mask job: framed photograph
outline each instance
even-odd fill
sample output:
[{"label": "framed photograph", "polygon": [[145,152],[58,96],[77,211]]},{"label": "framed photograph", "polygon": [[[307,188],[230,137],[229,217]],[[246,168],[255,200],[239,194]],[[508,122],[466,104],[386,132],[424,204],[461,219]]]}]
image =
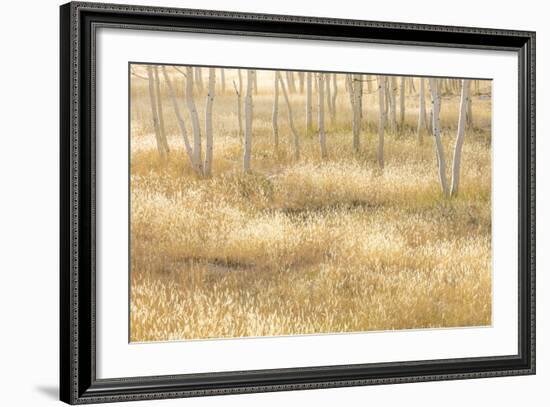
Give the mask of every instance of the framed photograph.
[{"label": "framed photograph", "polygon": [[534,32],[87,3],[61,5],[61,115],[60,400],[76,404],[517,375],[535,374],[535,36]]}]

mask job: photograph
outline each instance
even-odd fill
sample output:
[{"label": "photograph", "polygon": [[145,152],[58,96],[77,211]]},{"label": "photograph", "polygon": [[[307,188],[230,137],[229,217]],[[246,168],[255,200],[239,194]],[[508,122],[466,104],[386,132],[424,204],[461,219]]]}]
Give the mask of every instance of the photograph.
[{"label": "photograph", "polygon": [[333,72],[190,65],[132,62],[128,64],[129,98],[129,342],[143,342],[334,334],[421,329],[488,327],[492,326],[492,261],[492,80],[487,78],[429,77],[362,72]]},{"label": "photograph", "polygon": [[[398,403],[426,399],[415,383],[441,381],[435,402],[447,398],[450,387],[466,384],[486,404],[523,400],[525,394],[535,394],[541,380],[511,377],[537,375],[536,216],[536,30],[546,27],[541,16],[525,6],[495,16],[494,4],[448,10],[404,2],[397,8],[316,3],[314,8],[295,2],[229,8],[192,0],[182,8],[144,2],[139,5],[72,2],[59,6],[57,64],[7,64],[27,118],[13,123],[33,126],[43,147],[23,150],[58,164],[59,240],[58,263],[58,366],[59,400],[71,404],[147,401],[229,395],[276,392],[275,403],[299,393],[311,405],[327,403],[326,396],[300,390],[345,388],[333,394],[387,401],[387,388]],[[16,79],[50,75],[52,69],[59,71],[59,81],[38,81],[59,86],[58,116],[48,102],[35,113],[59,122],[58,162],[43,152],[53,145],[41,129],[45,120],[29,120],[29,98]],[[30,180],[43,173],[12,164]],[[470,390],[452,399],[462,406]],[[481,391],[500,382],[502,391]],[[25,191],[29,184],[10,176]],[[40,181],[36,187],[56,191]],[[32,341],[37,335],[15,335]],[[51,90],[36,94],[48,99]],[[255,404],[259,396],[246,395]]]}]

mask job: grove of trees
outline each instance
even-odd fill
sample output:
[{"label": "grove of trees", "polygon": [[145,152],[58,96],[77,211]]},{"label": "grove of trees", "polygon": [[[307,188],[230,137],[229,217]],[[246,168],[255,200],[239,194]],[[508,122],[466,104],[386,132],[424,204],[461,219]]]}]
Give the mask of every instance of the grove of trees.
[{"label": "grove of trees", "polygon": [[[359,74],[340,74],[321,72],[272,71],[272,98],[273,104],[271,120],[274,151],[281,149],[279,121],[286,120],[290,131],[289,137],[293,160],[300,160],[301,138],[317,134],[318,140],[318,154],[321,159],[327,159],[331,153],[329,145],[330,134],[327,130],[327,117],[333,124],[341,110],[337,104],[337,95],[346,92],[351,113],[349,141],[354,152],[359,152],[365,142],[365,119],[367,112],[364,106],[365,95],[372,95],[377,98],[378,118],[377,122],[376,159],[379,168],[383,169],[388,163],[384,148],[386,134],[397,134],[405,127],[406,107],[406,96],[418,98],[418,119],[412,130],[418,144],[426,142],[429,136],[433,138],[434,152],[437,162],[437,175],[443,196],[457,196],[459,189],[462,148],[467,132],[473,128],[473,121],[471,97],[471,79],[420,78]],[[211,177],[217,141],[212,122],[219,119],[215,115],[216,91],[226,94],[230,92],[234,95],[239,137],[242,141],[242,172],[247,173],[253,170],[254,131],[254,103],[258,93],[257,71],[253,69],[238,69],[231,86],[226,84],[229,76],[224,68],[213,68],[147,65],[144,72],[132,69],[133,78],[147,81],[147,85],[152,121],[158,153],[163,160],[171,153],[165,126],[165,115],[175,115],[187,160],[198,177]],[[446,159],[442,139],[440,113],[444,94],[460,95],[459,111],[456,116],[456,135],[454,141],[450,181],[446,173]],[[296,115],[292,108],[294,95],[303,95],[305,102],[303,117]],[[196,106],[196,98],[205,98],[205,116],[201,119]],[[171,107],[163,106],[160,87],[166,88]],[[175,77],[183,80],[184,86],[176,86]],[[312,114],[316,105],[316,120]],[[301,120],[304,125],[296,126]],[[279,113],[286,112],[286,118]]]}]

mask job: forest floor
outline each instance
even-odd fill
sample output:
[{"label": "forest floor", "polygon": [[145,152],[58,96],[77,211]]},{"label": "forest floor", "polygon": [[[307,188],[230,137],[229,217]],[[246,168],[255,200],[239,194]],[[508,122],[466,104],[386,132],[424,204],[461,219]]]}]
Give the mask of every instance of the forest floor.
[{"label": "forest floor", "polygon": [[[214,158],[212,178],[200,179],[191,171],[168,97],[162,102],[171,151],[168,160],[162,161],[156,149],[145,85],[133,88],[131,108],[131,272],[130,341],[149,341],[254,336],[265,336],[420,328],[477,326],[491,325],[492,260],[491,239],[491,99],[473,97],[474,129],[466,132],[459,195],[452,199],[443,197],[439,186],[433,138],[426,135],[420,145],[416,139],[417,95],[406,97],[407,113],[405,123],[396,134],[386,133],[384,170],[379,169],[376,161],[377,95],[366,95],[364,102],[365,115],[360,152],[352,151],[349,102],[341,84],[335,122],[327,116],[328,159],[321,161],[316,132],[306,135],[303,122],[304,95],[291,95],[301,146],[301,159],[294,161],[284,99],[280,99],[280,147],[274,151],[271,124],[272,94],[261,91],[255,97],[251,173],[242,175],[242,141],[237,131],[236,98],[231,89],[214,100]],[[450,171],[458,113],[458,96],[444,97],[441,114],[448,175]],[[196,98],[200,115],[203,119],[204,99]]]}]

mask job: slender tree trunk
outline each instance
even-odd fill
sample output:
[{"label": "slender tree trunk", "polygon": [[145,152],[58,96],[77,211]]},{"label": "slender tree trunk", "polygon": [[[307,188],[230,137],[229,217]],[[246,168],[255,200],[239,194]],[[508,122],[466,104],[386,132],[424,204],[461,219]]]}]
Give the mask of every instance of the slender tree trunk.
[{"label": "slender tree trunk", "polygon": [[332,98],[331,93],[331,85],[330,74],[324,74],[325,76],[324,80],[325,88],[326,93],[325,94],[326,102],[329,115],[329,117],[333,117],[332,105],[331,102]]},{"label": "slender tree trunk", "polygon": [[184,147],[192,167],[198,176],[202,175],[200,168],[197,162],[195,162],[193,151],[188,138],[184,120],[181,111],[171,82],[167,74],[164,66],[162,66],[162,70],[163,76],[168,87],[168,91],[177,120],[184,144]]},{"label": "slender tree trunk", "polygon": [[279,144],[278,123],[278,111],[279,89],[279,79],[278,70],[274,74],[274,98],[272,114],[273,139],[275,149],[277,150]]},{"label": "slender tree trunk", "polygon": [[293,118],[292,109],[288,95],[287,90],[280,72],[277,72],[277,74],[283,95],[287,106],[289,125],[293,134],[294,152],[295,159],[298,160],[300,156],[300,151],[299,138],[298,134],[294,125]]},{"label": "slender tree trunk", "polygon": [[308,135],[311,133],[313,125],[312,122],[312,73],[307,71],[306,76],[306,134]]},{"label": "slender tree trunk", "polygon": [[148,65],[147,68],[149,91],[150,102],[152,114],[152,118],[157,146],[157,149],[161,157],[161,158],[165,158],[165,153],[163,145],[161,140],[159,123],[157,97],[156,99],[155,87],[155,83],[152,66]]},{"label": "slender tree trunk", "polygon": [[419,112],[417,134],[419,144],[422,143],[424,133],[428,130],[426,120],[426,116],[425,93],[425,78],[420,78],[419,91]]},{"label": "slender tree trunk", "polygon": [[300,72],[298,73],[299,83],[299,90],[300,94],[303,94],[304,92],[304,88],[305,74],[304,72]]},{"label": "slender tree trunk", "polygon": [[359,139],[357,135],[357,113],[356,98],[354,82],[354,77],[350,74],[346,74],[345,79],[346,90],[347,90],[349,96],[352,115],[351,123],[352,127],[352,147],[354,151],[358,151],[359,147]]},{"label": "slender tree trunk", "polygon": [[160,142],[162,147],[162,151],[161,155],[167,156],[170,150],[168,145],[164,122],[164,116],[161,97],[160,84],[160,80],[158,72],[158,66],[154,66],[153,70],[154,74],[155,84],[156,99],[158,116],[159,128],[160,132],[159,133]]},{"label": "slender tree trunk", "polygon": [[372,93],[372,80],[373,80],[371,76],[370,75],[366,75],[367,89],[367,91],[369,94]]},{"label": "slender tree trunk", "polygon": [[187,78],[186,87],[186,102],[191,118],[194,140],[193,150],[194,156],[194,161],[199,164],[200,173],[203,174],[202,161],[202,145],[200,127],[199,119],[194,100],[193,91],[193,67],[186,67],[186,74]]},{"label": "slender tree trunk", "polygon": [[256,70],[253,70],[253,90],[255,95],[259,94],[258,93],[258,84],[257,79]]},{"label": "slender tree trunk", "polygon": [[442,191],[444,196],[448,196],[448,187],[446,177],[446,169],[443,145],[441,140],[439,116],[440,108],[440,95],[437,80],[430,77],[429,82],[432,100],[432,119],[433,123],[432,126],[434,139],[436,148],[436,152],[438,163],[439,178]]},{"label": "slender tree trunk", "polygon": [[254,78],[255,74],[253,70],[247,70],[247,80],[245,100],[245,119],[244,142],[243,167],[243,172],[246,173],[250,171],[251,150],[252,136],[253,108],[253,101],[252,97],[253,89]]},{"label": "slender tree trunk", "polygon": [[412,94],[416,93],[416,87],[415,89],[414,79],[413,77],[409,77],[409,82],[408,80],[409,86],[409,93]]},{"label": "slender tree trunk", "polygon": [[386,117],[385,108],[386,80],[385,76],[379,76],[378,80],[379,112],[378,134],[378,138],[377,159],[380,168],[384,168],[384,136]]},{"label": "slender tree trunk", "polygon": [[470,80],[462,80],[462,86],[460,108],[456,140],[454,152],[452,172],[451,192],[450,193],[452,197],[458,195],[462,147],[465,135],[466,119],[468,100],[470,97]]},{"label": "slender tree trunk", "polygon": [[396,102],[396,91],[397,89],[396,84],[396,80],[394,76],[391,76],[389,82],[389,88],[390,94],[389,92],[390,101],[389,99],[390,119],[390,126],[392,133],[396,133],[397,129],[397,125]]},{"label": "slender tree trunk", "polygon": [[387,121],[389,114],[390,110],[389,106],[391,98],[390,97],[390,80],[385,79],[384,84],[385,82],[385,95],[384,99],[385,105],[384,111],[385,109],[386,121]]},{"label": "slender tree trunk", "polygon": [[199,67],[195,67],[194,69],[195,79],[194,78],[195,87],[197,90],[198,94],[201,94],[203,90],[202,70],[203,69]]},{"label": "slender tree trunk", "polygon": [[473,127],[473,123],[472,104],[472,99],[470,96],[467,98],[466,115],[466,125],[468,129],[472,129]]},{"label": "slender tree trunk", "polygon": [[400,90],[399,88],[400,96],[400,118],[399,123],[400,121],[400,127],[402,128],[404,127],[405,117],[405,77],[401,77],[400,80]]},{"label": "slender tree trunk", "polygon": [[324,87],[324,74],[319,72],[318,81],[318,118],[319,136],[320,150],[321,158],[326,159],[327,155],[326,137],[324,125]]},{"label": "slender tree trunk", "polygon": [[215,68],[209,68],[208,93],[206,102],[205,123],[206,147],[204,167],[204,175],[208,177],[212,175],[213,147],[213,141],[212,118],[212,107],[215,95],[215,85],[216,79]]},{"label": "slender tree trunk", "polygon": [[225,94],[226,89],[225,72],[225,68],[220,68],[221,86],[221,93],[224,94]]},{"label": "slender tree trunk", "polygon": [[296,91],[295,81],[294,77],[294,73],[291,71],[286,71],[286,76],[288,88],[288,92],[291,93],[295,93]]},{"label": "slender tree trunk", "polygon": [[352,106],[352,121],[353,119],[352,128],[352,144],[354,152],[358,152],[360,148],[360,136],[362,120],[361,121],[362,109],[362,79],[361,75],[353,75],[351,78],[351,88],[353,101]]},{"label": "slender tree trunk", "polygon": [[236,89],[237,97],[237,114],[238,124],[239,138],[243,137],[242,111],[242,92],[243,88],[242,73],[240,69],[238,71],[238,87],[234,85]]},{"label": "slender tree trunk", "polygon": [[332,114],[331,121],[333,125],[336,120],[336,103],[338,91],[337,76],[336,72],[332,75],[333,84],[332,101],[331,99],[332,107]]}]

